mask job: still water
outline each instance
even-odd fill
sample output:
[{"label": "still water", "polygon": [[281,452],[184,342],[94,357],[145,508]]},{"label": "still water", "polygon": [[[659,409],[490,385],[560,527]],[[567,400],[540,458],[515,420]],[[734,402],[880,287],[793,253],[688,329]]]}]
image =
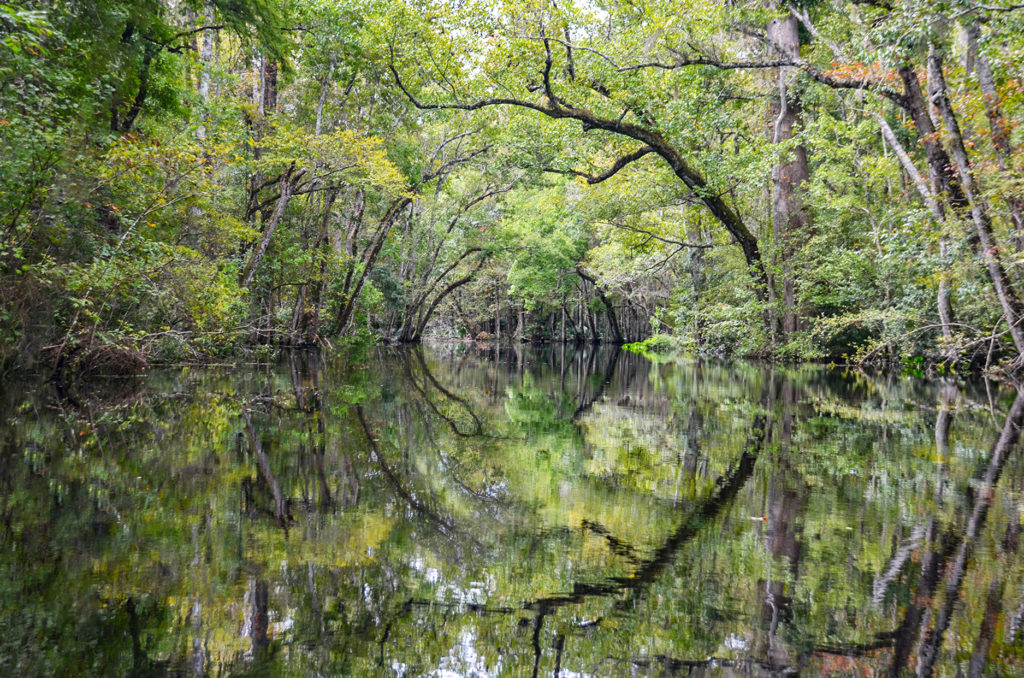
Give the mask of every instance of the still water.
[{"label": "still water", "polygon": [[1012,390],[986,383],[935,382],[822,368],[649,361],[639,356],[596,348],[500,351],[461,345],[410,350],[373,349],[358,358],[302,353],[265,365],[160,370],[139,379],[94,382],[88,393],[60,394],[44,382],[5,383],[0,406],[0,676],[513,676],[1024,675],[1024,564],[1020,556],[1024,459],[1018,439],[1024,403]]}]

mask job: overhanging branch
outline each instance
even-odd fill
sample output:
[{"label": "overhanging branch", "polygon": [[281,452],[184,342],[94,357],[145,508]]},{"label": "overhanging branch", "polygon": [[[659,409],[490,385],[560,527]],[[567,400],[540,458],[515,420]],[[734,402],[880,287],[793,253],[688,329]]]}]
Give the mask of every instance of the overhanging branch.
[{"label": "overhanging branch", "polygon": [[754,291],[759,299],[765,299],[768,282],[757,239],[740,216],[711,188],[702,174],[690,165],[679,151],[658,131],[649,127],[600,116],[585,108],[570,104],[558,98],[546,97],[545,104],[512,97],[487,97],[468,103],[426,103],[419,101],[405,85],[394,62],[394,52],[392,48],[389,67],[398,87],[415,107],[422,110],[464,110],[469,111],[498,106],[514,106],[536,111],[554,119],[567,119],[579,121],[585,130],[600,130],[627,137],[643,143],[665,160],[679,179],[698,196],[705,206],[736,240],[740,245],[754,282]]},{"label": "overhanging branch", "polygon": [[597,175],[592,175],[588,173],[573,169],[563,170],[552,168],[544,168],[545,172],[578,176],[586,179],[587,183],[591,185],[600,183],[612,177],[628,165],[642,158],[651,153],[656,151],[649,146],[644,146],[638,150],[617,159],[609,169],[602,173]]}]

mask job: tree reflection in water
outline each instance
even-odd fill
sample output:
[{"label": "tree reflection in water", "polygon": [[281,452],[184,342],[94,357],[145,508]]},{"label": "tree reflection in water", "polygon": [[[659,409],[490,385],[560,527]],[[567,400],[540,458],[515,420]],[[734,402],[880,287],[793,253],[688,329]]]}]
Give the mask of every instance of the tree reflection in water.
[{"label": "tree reflection in water", "polygon": [[310,352],[289,354],[278,364],[237,369],[169,370],[69,399],[31,382],[6,391],[0,485],[2,512],[0,669],[6,675],[792,675],[1019,675],[1024,669],[1019,634],[1024,608],[1024,567],[1017,556],[1024,468],[1018,449],[1024,402],[1015,392],[993,390],[992,406],[982,383],[933,383],[810,367],[788,368],[686,361],[653,364],[641,356],[591,347],[458,347],[373,351],[358,362]]}]

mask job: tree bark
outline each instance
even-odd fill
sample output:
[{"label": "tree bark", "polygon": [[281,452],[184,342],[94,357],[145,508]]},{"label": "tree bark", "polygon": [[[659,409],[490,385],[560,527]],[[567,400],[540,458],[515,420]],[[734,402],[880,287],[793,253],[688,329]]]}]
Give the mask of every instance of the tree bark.
[{"label": "tree bark", "polygon": [[486,258],[482,258],[472,270],[472,271],[465,276],[451,283],[447,286],[437,295],[423,314],[410,341],[416,342],[420,341],[426,326],[438,306],[448,295],[472,281],[475,274],[482,266]]},{"label": "tree bark", "polygon": [[330,191],[325,198],[319,235],[314,250],[320,252],[320,259],[317,277],[314,284],[312,297],[313,307],[312,315],[305,328],[305,335],[308,341],[312,343],[318,338],[323,304],[323,293],[326,285],[329,249],[330,214],[337,196],[337,191]]},{"label": "tree bark", "polygon": [[278,96],[278,67],[276,61],[264,58],[262,62],[263,67],[261,74],[262,93],[260,105],[260,111],[261,115],[266,116],[274,114],[277,110]]},{"label": "tree bark", "polygon": [[[966,28],[968,47],[968,53],[973,56],[974,71],[983,96],[993,144],[999,169],[1004,174],[1008,173],[1008,166],[1013,150],[1010,140],[1010,127],[1003,113],[993,74],[987,58],[977,47],[981,32],[980,23],[975,18]],[[1015,246],[1018,251],[1024,250],[1024,201],[1019,196],[1010,194],[1006,199],[1015,232]]]},{"label": "tree bark", "polygon": [[[911,179],[916,189],[938,225],[945,222],[945,213],[937,199],[886,121],[881,115],[875,114],[876,119],[879,123],[883,137],[893,150],[905,172]],[[945,238],[940,238],[940,249],[941,269],[939,275],[937,298],[937,306],[943,338],[947,341],[952,341],[952,333],[953,313],[951,303],[951,276],[947,260],[947,244]]]},{"label": "tree bark", "polygon": [[884,139],[893,150],[900,164],[912,181],[916,190],[935,219],[941,222],[944,218],[944,213],[934,194],[914,164],[912,159],[899,141],[891,127],[881,115],[875,113],[875,117],[878,122]]},{"label": "tree bark", "polygon": [[[197,92],[204,108],[201,113],[199,125],[196,134],[200,140],[206,139],[207,133],[206,125],[209,116],[205,107],[209,105],[211,74],[211,64],[213,57],[213,52],[215,29],[204,29],[202,33],[202,40],[200,52],[200,71]],[[204,20],[207,25],[214,25],[213,8],[211,2],[205,2],[204,7]]]},{"label": "tree bark", "polygon": [[495,340],[500,342],[501,334],[500,309],[500,300],[497,283],[495,289]]},{"label": "tree bark", "polygon": [[395,201],[381,219],[378,228],[361,258],[362,269],[358,272],[355,284],[351,285],[353,271],[349,270],[349,275],[346,280],[345,298],[335,326],[335,334],[339,335],[344,333],[349,325],[362,290],[396,218],[402,210],[412,203],[412,198],[404,197]]},{"label": "tree bark", "polygon": [[241,276],[240,287],[246,290],[250,285],[256,270],[262,260],[274,232],[294,191],[295,180],[301,176],[301,172],[293,178],[295,166],[294,162],[283,175],[279,183],[280,194],[274,210],[259,242]]},{"label": "tree bark", "polygon": [[142,61],[138,73],[139,84],[136,93],[128,110],[123,118],[119,118],[116,101],[111,111],[111,130],[116,132],[127,133],[131,131],[146,101],[148,94],[152,63],[160,49],[157,45],[147,42],[144,48]]},{"label": "tree bark", "polygon": [[[595,291],[605,308],[613,341],[618,345],[624,344],[623,337],[615,310],[607,296],[598,284],[596,278],[586,273],[581,267],[577,267],[576,271],[579,276],[585,280],[591,283]],[[594,342],[598,340],[597,336],[595,331]]]},{"label": "tree bark", "polygon": [[318,136],[321,134],[323,125],[323,113],[333,74],[336,62],[336,55],[332,54],[327,74],[325,76],[324,80],[321,84],[321,91],[318,100],[316,111],[314,134]]},{"label": "tree bark", "polygon": [[937,91],[936,102],[942,114],[950,139],[950,146],[958,168],[964,192],[969,202],[970,212],[982,249],[982,253],[994,290],[1002,308],[1004,317],[1009,327],[1010,334],[1019,356],[1024,354],[1024,328],[1020,327],[1021,313],[1021,304],[1018,296],[1006,274],[999,254],[998,245],[993,232],[987,203],[977,187],[970,161],[962,136],[958,120],[950,102],[944,75],[941,54],[936,50],[932,50],[929,56],[928,63],[936,83]]},{"label": "tree bark", "polygon": [[[795,146],[789,159],[778,161],[772,171],[773,195],[773,230],[781,259],[783,275],[783,305],[782,324],[783,340],[788,339],[799,327],[793,260],[799,238],[808,234],[811,224],[810,216],[799,194],[803,184],[809,177],[807,149],[801,144]],[[779,103],[772,134],[772,144],[783,144],[793,139],[801,118],[801,103],[799,97],[792,94],[790,68],[781,67],[778,76]],[[800,57],[799,29],[796,17],[790,14],[785,17],[770,21],[767,27],[767,36],[779,52],[790,58]]]},{"label": "tree bark", "polygon": [[898,73],[904,84],[905,98],[905,108],[912,118],[924,149],[934,193],[945,196],[958,214],[964,214],[968,205],[952,162],[949,156],[939,143],[937,131],[931,120],[928,106],[921,89],[916,72],[912,65],[906,64],[898,69]]}]

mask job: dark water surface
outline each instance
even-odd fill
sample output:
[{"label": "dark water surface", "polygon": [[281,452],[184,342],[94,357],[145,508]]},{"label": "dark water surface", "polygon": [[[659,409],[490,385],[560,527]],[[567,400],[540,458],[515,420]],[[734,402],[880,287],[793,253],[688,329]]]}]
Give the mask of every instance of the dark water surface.
[{"label": "dark water surface", "polygon": [[606,349],[488,350],[460,347],[372,351],[358,362],[306,352],[269,366],[162,370],[137,380],[97,382],[91,395],[62,400],[46,383],[6,383],[0,407],[0,676],[369,676],[914,675],[1024,675],[1024,564],[1020,555],[1024,464],[1017,428],[1024,419],[1024,400],[1004,387],[880,377],[815,367],[790,368],[681,362],[662,364]]}]

